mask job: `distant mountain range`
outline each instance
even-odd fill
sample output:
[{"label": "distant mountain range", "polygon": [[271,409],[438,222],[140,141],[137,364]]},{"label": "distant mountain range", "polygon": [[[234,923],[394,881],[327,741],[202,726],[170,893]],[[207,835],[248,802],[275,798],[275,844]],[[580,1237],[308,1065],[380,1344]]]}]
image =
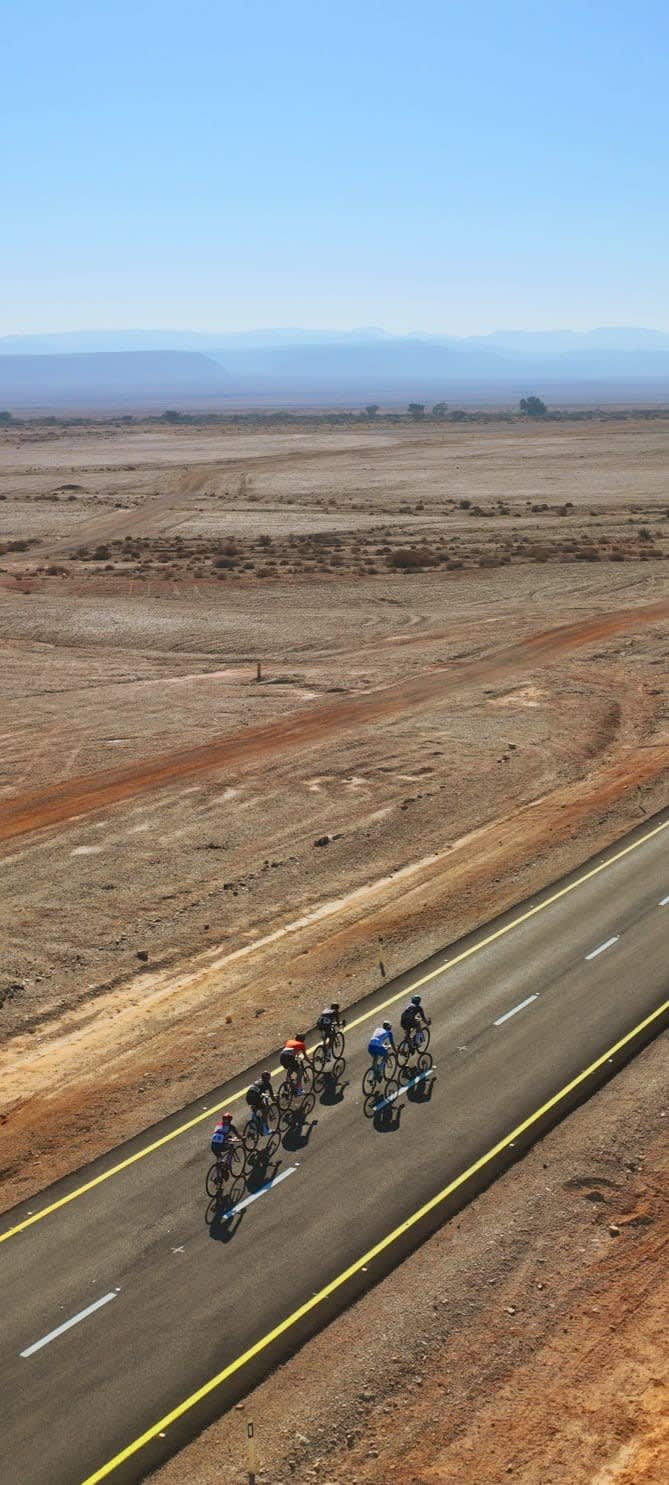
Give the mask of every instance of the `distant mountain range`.
[{"label": "distant mountain range", "polygon": [[250,405],[303,406],[443,400],[451,404],[510,403],[531,392],[559,402],[669,401],[669,333],[655,330],[611,327],[587,331],[499,331],[486,336],[454,337],[418,333],[402,336],[367,327],[346,332],[290,329],[244,332],[124,331],[76,332],[0,338],[0,407],[11,411],[124,410]]}]

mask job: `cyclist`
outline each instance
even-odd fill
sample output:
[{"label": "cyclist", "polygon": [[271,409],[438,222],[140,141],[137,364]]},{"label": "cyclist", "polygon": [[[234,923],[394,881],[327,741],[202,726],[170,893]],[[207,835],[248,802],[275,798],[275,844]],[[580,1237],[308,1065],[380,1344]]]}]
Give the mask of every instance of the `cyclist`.
[{"label": "cyclist", "polygon": [[378,1082],[382,1078],[386,1060],[390,1051],[396,1051],[391,1022],[385,1020],[381,1026],[375,1029],[368,1045],[368,1051],[372,1059],[372,1064],[375,1077]]},{"label": "cyclist", "polygon": [[246,1094],[246,1101],[259,1124],[263,1135],[267,1135],[270,1131],[267,1121],[267,1115],[274,1098],[270,1072],[265,1070],[250,1086]]},{"label": "cyclist", "polygon": [[320,1032],[324,1048],[330,1049],[335,1032],[340,1026],[342,1022],[339,1003],[333,1002],[323,1010],[317,1021],[317,1028]]},{"label": "cyclist", "polygon": [[401,1026],[409,1043],[415,1048],[416,1033],[424,1026],[428,1026],[432,1023],[425,1013],[420,995],[414,994],[401,1013]]},{"label": "cyclist", "polygon": [[229,1166],[231,1154],[235,1144],[241,1138],[239,1132],[234,1125],[233,1116],[229,1110],[220,1115],[211,1138],[211,1149],[217,1159],[222,1158],[227,1166]]},{"label": "cyclist", "polygon": [[280,1055],[279,1060],[287,1075],[287,1080],[291,1083],[294,1093],[298,1096],[305,1094],[302,1080],[304,1067],[306,1059],[306,1042],[304,1033],[296,1033],[294,1038],[287,1040]]}]

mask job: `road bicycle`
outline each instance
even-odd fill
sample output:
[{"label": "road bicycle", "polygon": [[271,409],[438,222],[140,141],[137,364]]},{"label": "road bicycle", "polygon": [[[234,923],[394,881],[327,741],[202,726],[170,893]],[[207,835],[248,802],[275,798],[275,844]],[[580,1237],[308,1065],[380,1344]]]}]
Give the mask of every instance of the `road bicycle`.
[{"label": "road bicycle", "polygon": [[268,1098],[263,1104],[262,1108],[252,1110],[242,1132],[242,1138],[246,1151],[250,1153],[255,1150],[262,1139],[271,1137],[278,1129],[280,1118],[279,1108],[276,1102]]},{"label": "road bicycle", "polygon": [[244,1172],[246,1161],[245,1151],[241,1142],[236,1142],[233,1146],[217,1155],[207,1172],[205,1180],[206,1194],[211,1198],[220,1200],[228,1181],[240,1177]]},{"label": "road bicycle", "polygon": [[342,1028],[347,1024],[343,1019],[338,1026],[333,1026],[329,1032],[324,1033],[321,1042],[315,1047],[310,1055],[311,1064],[316,1075],[322,1074],[330,1060],[337,1063],[344,1057],[345,1041]]},{"label": "road bicycle", "polygon": [[[288,1113],[293,1107],[312,1095],[314,1076],[310,1061],[305,1058],[301,1063],[299,1074],[286,1078],[279,1087],[277,1095],[277,1104],[281,1114]],[[297,1093],[297,1082],[298,1076],[301,1093]]]},{"label": "road bicycle", "polygon": [[369,1097],[380,1091],[383,1085],[394,1079],[397,1068],[397,1054],[393,1049],[389,1049],[384,1057],[376,1056],[363,1076],[362,1087],[363,1094],[365,1098]]},{"label": "road bicycle", "polygon": [[430,1044],[431,1034],[429,1025],[423,1024],[414,1030],[407,1033],[400,1042],[397,1051],[399,1064],[405,1064],[415,1057],[427,1052]]}]

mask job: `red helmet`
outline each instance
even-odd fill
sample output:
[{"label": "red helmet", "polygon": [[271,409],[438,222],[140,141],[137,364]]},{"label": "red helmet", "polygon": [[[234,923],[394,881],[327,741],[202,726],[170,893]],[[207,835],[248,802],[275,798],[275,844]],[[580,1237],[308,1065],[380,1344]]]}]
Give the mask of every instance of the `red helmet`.
[{"label": "red helmet", "polygon": [[222,1122],[233,1122],[233,1115],[230,1111],[226,1111],[220,1115]]}]

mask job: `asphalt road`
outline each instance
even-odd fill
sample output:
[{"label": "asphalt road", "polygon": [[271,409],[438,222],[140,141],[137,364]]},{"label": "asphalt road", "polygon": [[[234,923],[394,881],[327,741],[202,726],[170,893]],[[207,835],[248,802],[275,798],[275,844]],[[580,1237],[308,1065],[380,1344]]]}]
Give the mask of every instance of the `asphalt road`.
[{"label": "asphalt road", "polygon": [[[570,877],[349,1011],[345,1072],[339,1086],[325,1088],[305,1129],[287,1135],[269,1167],[250,1176],[238,1197],[257,1196],[230,1217],[212,1211],[204,1190],[213,1113],[245,1088],[248,1077],[214,1091],[192,1107],[0,1219],[0,1478],[4,1485],[72,1485],[104,1479],[137,1480],[290,1349],[422,1237],[426,1221],[444,1220],[452,1197],[463,1202],[475,1187],[477,1172],[492,1179],[498,1154],[506,1159],[565,1109],[649,1035],[667,1024],[669,909],[669,816],[660,816]],[[432,1018],[433,1076],[389,1104],[385,1121],[365,1119],[361,1087],[370,1030],[386,1015],[396,1024],[409,986],[417,982]]]}]

